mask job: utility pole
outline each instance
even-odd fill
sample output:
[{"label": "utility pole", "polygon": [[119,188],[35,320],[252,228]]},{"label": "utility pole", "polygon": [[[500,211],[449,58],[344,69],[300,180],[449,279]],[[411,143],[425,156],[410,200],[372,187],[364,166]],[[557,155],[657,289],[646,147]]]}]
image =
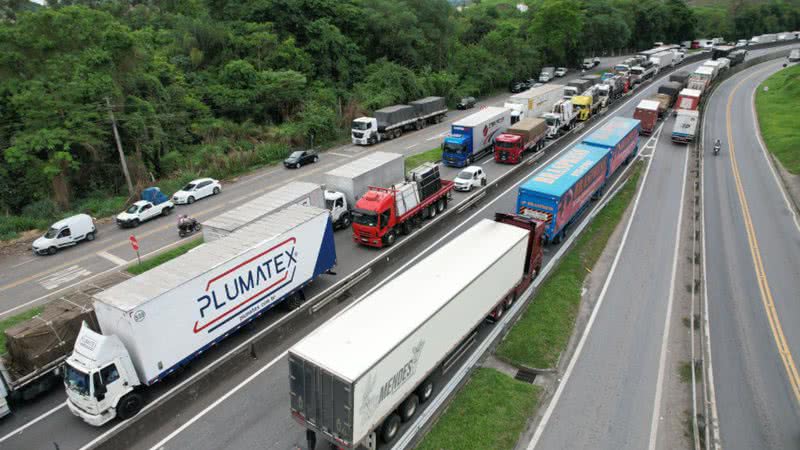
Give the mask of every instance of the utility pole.
[{"label": "utility pole", "polygon": [[110,118],[112,123],[113,133],[115,138],[116,144],[120,159],[122,168],[126,181],[130,196],[134,196],[134,190],[133,186],[128,169],[124,153],[122,147],[115,119],[109,98],[107,96],[105,99],[107,104]]}]

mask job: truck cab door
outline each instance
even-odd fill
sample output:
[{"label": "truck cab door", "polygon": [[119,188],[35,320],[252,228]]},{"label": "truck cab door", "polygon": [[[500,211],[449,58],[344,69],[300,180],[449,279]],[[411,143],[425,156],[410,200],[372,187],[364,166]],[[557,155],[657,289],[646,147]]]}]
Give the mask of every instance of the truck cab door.
[{"label": "truck cab door", "polygon": [[120,376],[120,372],[116,363],[111,363],[101,369],[93,374],[94,395],[102,412],[108,408],[116,406],[120,398],[131,390],[126,381]]},{"label": "truck cab door", "polygon": [[390,207],[385,210],[379,214],[379,236],[384,236],[390,229],[390,225],[392,221],[392,213],[393,209]]}]

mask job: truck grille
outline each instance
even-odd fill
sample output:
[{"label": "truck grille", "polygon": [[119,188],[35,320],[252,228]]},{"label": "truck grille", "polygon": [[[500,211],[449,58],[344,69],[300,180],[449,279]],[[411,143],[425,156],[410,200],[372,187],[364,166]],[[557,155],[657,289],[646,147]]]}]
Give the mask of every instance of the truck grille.
[{"label": "truck grille", "polygon": [[355,132],[352,132],[353,137],[359,139],[363,138],[364,133],[363,132],[359,132],[353,131]]}]

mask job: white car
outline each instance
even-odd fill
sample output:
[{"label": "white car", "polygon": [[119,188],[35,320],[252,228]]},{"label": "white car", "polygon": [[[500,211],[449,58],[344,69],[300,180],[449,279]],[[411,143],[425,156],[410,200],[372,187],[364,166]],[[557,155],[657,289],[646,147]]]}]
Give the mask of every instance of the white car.
[{"label": "white car", "polygon": [[219,181],[209,178],[200,178],[192,181],[185,186],[180,190],[173,194],[172,199],[173,203],[178,204],[191,204],[195,201],[208,196],[219,194],[221,191],[221,185]]},{"label": "white car", "polygon": [[460,172],[454,181],[454,187],[456,191],[470,192],[474,187],[481,187],[487,185],[487,179],[485,171],[479,166],[468,166]]},{"label": "white car", "polygon": [[555,70],[554,75],[557,77],[562,77],[566,75],[568,71],[569,70],[565,67],[559,67]]},{"label": "white car", "polygon": [[66,218],[55,223],[51,226],[47,233],[34,241],[32,245],[33,252],[40,255],[50,254],[54,254],[61,248],[78,244],[81,240],[91,241],[95,239],[96,228],[91,217],[85,214],[80,214]]}]

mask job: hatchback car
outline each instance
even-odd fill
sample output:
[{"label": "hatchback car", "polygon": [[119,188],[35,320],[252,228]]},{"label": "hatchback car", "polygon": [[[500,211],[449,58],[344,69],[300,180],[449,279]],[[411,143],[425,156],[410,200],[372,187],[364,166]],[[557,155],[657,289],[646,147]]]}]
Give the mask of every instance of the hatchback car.
[{"label": "hatchback car", "polygon": [[470,109],[474,107],[476,103],[476,99],[473,97],[465,97],[461,99],[457,105],[457,109],[462,110]]},{"label": "hatchback car", "polygon": [[559,67],[555,70],[554,75],[558,77],[562,77],[566,75],[568,71],[569,70],[565,67]]},{"label": "hatchback car", "polygon": [[316,163],[319,159],[318,155],[315,151],[311,150],[301,150],[291,153],[284,161],[284,166],[288,168],[299,168],[304,165],[312,163]]},{"label": "hatchback car", "polygon": [[485,171],[479,166],[468,166],[462,170],[454,180],[454,186],[455,190],[469,192],[475,187],[481,187],[487,185],[487,179]]},{"label": "hatchback car", "polygon": [[173,203],[178,204],[191,204],[198,200],[208,196],[219,194],[221,191],[221,185],[219,181],[211,178],[201,178],[190,182],[178,191],[173,194],[172,199]]}]

